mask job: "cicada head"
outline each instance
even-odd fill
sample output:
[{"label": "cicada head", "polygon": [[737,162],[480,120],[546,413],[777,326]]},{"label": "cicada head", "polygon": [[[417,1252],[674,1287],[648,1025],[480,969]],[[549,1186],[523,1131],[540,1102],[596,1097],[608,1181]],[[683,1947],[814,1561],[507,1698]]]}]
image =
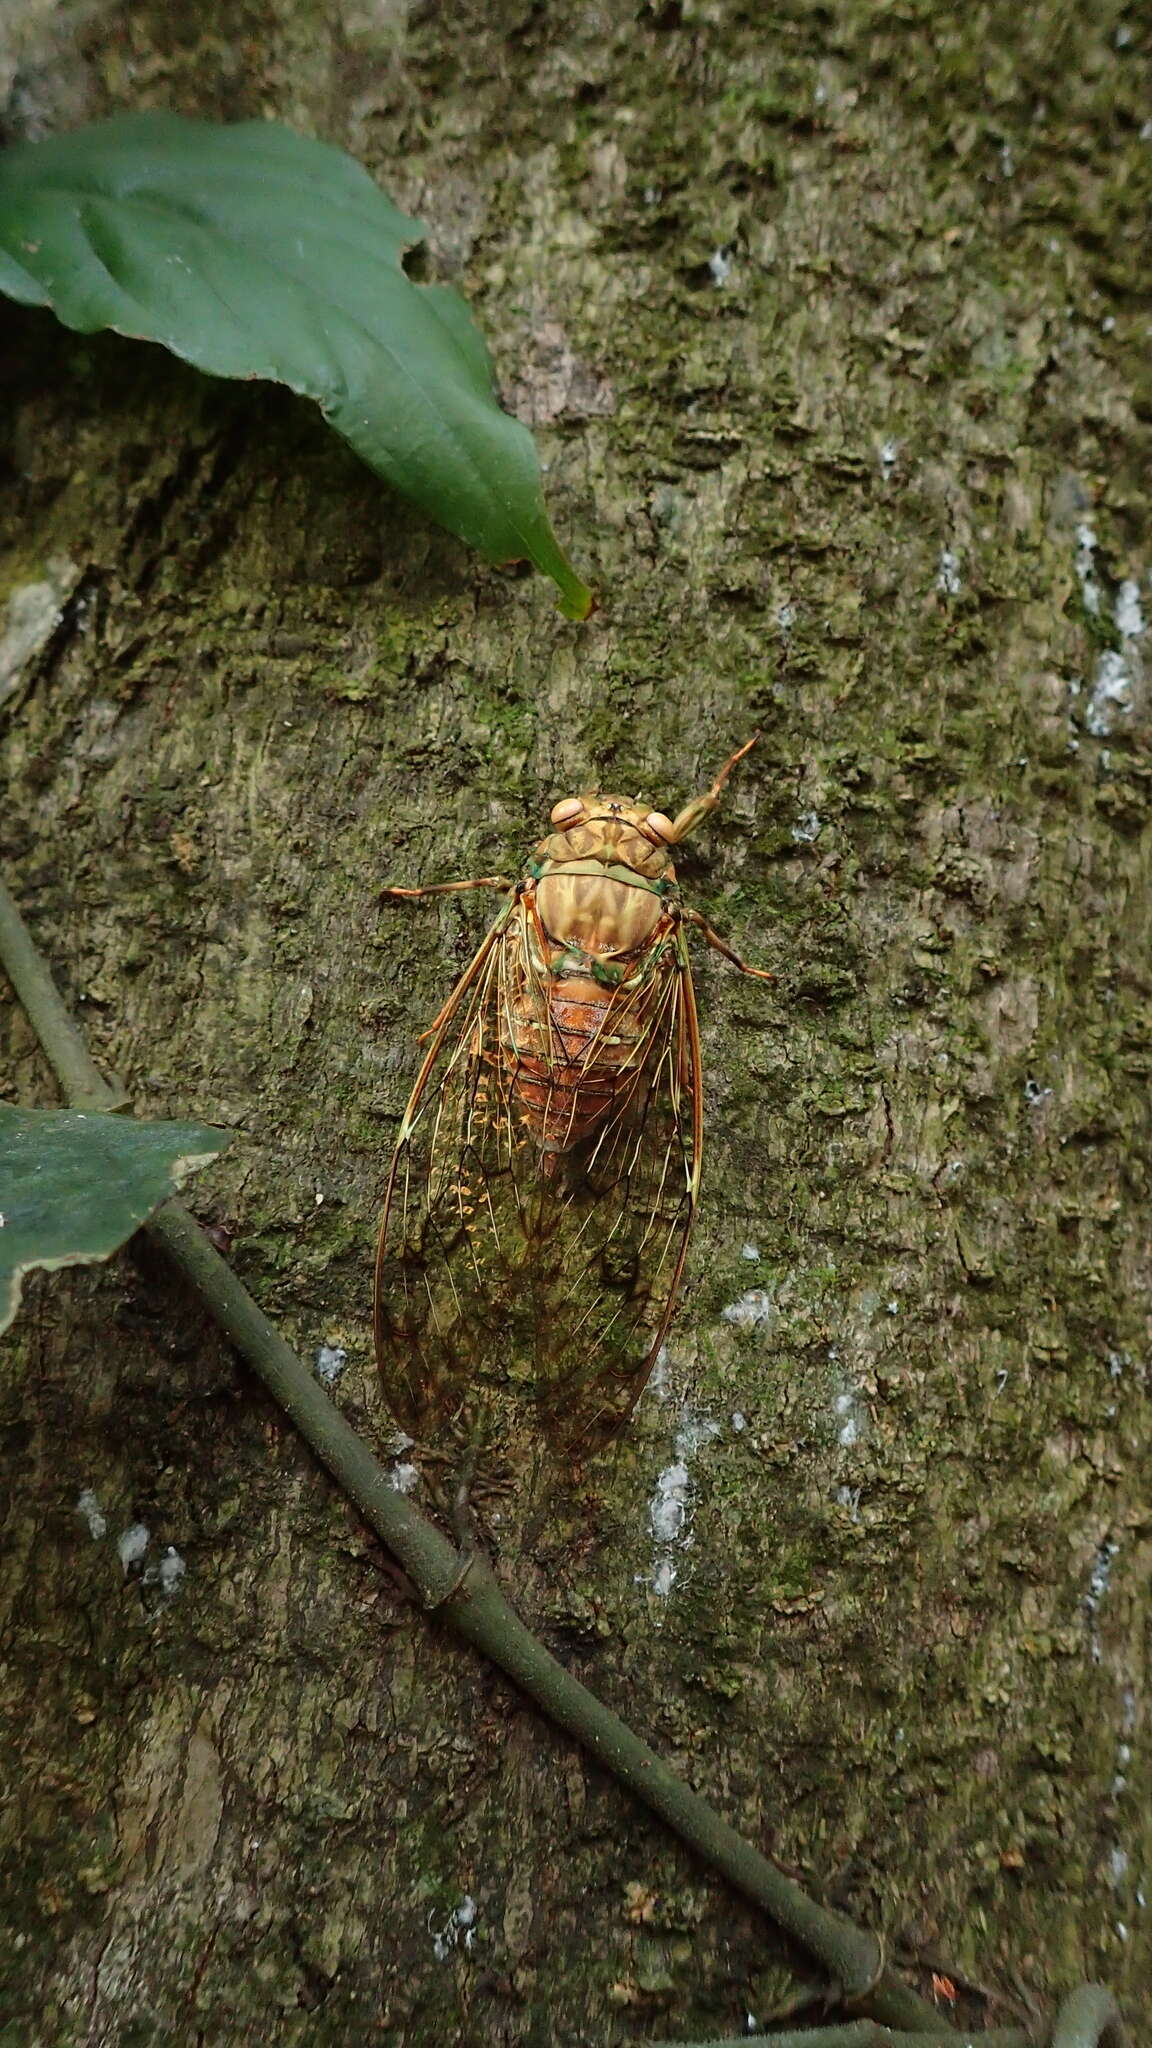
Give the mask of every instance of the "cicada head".
[{"label": "cicada head", "polygon": [[650,882],[675,880],[669,850],[687,838],[716,807],[731,770],[750,750],[759,735],[755,735],[722,766],[709,789],[691,800],[674,819],[646,805],[620,797],[594,793],[563,798],[553,806],[550,816],[555,833],[538,848],[537,862],[595,859],[627,866]]},{"label": "cicada head", "polygon": [[675,879],[670,850],[675,838],[671,819],[645,805],[617,796],[594,793],[564,798],[553,806],[550,816],[555,832],[538,847],[536,861],[541,864],[579,860],[595,860],[632,869],[649,882]]}]

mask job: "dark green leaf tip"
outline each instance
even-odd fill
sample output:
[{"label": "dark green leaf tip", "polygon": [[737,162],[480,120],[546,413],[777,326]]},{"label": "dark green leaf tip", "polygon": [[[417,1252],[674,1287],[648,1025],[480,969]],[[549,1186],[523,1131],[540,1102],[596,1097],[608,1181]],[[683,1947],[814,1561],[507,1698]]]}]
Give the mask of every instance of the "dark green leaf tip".
[{"label": "dark green leaf tip", "polygon": [[447,286],[414,284],[403,271],[403,253],[423,238],[423,226],[395,209],[362,167],[341,150],[267,121],[220,125],[147,111],[118,117],[0,154],[0,292],[28,304],[50,305],[64,324],[83,333],[103,328],[158,342],[203,371],[224,377],[272,379],[316,401],[332,425],[381,476],[441,524],[495,562],[528,559],[557,583],[566,617],[586,618],[594,600],[561,551],[549,526],[533,438],[497,401],[487,347],[464,301]]}]

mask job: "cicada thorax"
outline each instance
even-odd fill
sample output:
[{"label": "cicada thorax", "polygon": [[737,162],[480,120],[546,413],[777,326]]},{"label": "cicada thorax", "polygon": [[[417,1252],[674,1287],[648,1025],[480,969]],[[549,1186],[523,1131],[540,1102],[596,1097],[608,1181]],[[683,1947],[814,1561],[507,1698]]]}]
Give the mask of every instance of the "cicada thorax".
[{"label": "cicada thorax", "polygon": [[555,1173],[557,1159],[626,1113],[644,1082],[661,971],[674,970],[674,873],[666,851],[640,836],[622,803],[615,815],[605,799],[606,815],[552,836],[539,847],[522,890],[522,920],[504,1050],[513,1095],[541,1152],[543,1172]]}]

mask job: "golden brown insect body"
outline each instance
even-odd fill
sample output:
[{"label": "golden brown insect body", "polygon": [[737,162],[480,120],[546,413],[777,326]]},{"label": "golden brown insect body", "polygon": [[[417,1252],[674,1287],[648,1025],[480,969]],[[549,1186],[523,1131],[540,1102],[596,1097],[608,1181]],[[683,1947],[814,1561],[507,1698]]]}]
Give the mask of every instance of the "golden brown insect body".
[{"label": "golden brown insect body", "polygon": [[515,886],[497,879],[385,893],[408,897],[496,884],[511,889],[506,905],[432,1028],[430,1046],[405,1113],[389,1180],[377,1265],[377,1349],[385,1390],[400,1420],[413,1428],[466,1413],[477,1382],[527,1377],[544,1411],[560,1416],[569,1439],[603,1436],[629,1413],[667,1329],[682,1268],[699,1180],[702,1131],[699,1036],[685,932],[689,922],[746,972],[754,974],[678,897],[671,851],[715,807],[728,774],[746,746],[675,820],[625,799],[594,794],[564,799],[552,809],[552,827]]},{"label": "golden brown insect body", "polygon": [[664,902],[676,879],[667,844],[647,825],[648,811],[613,798],[587,798],[578,817],[543,841],[533,857],[522,892],[527,958],[520,978],[520,998],[502,1034],[501,1053],[528,1125],[540,1144],[544,1171],[554,1168],[556,1155],[589,1137],[623,1107],[641,1079],[649,1017],[660,996],[657,976],[647,963],[665,955],[674,938],[674,922]]}]

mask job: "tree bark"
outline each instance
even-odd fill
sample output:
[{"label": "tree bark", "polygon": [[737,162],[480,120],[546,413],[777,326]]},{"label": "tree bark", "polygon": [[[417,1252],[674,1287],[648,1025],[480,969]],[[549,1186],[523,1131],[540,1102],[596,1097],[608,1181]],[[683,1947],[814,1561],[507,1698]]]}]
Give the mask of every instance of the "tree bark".
[{"label": "tree bark", "polygon": [[[1149,1986],[1148,1572],[1152,1558],[1148,1076],[1150,1068],[1147,375],[1148,35],[1113,9],[838,5],[449,6],[96,4],[23,6],[0,38],[8,139],[143,105],[232,120],[266,113],[349,148],[428,229],[433,260],[481,316],[514,408],[538,430],[555,524],[602,594],[591,624],[563,622],[546,584],[490,570],[387,494],[304,406],[273,390],[208,382],[154,351],[0,302],[0,855],[78,1016],[142,1114],[220,1121],[239,1135],[193,1204],[230,1232],[237,1269],[306,1357],[325,1349],[347,1414],[388,1446],[370,1355],[370,1257],[385,1173],[423,1030],[484,930],[476,899],[381,909],[380,884],[517,870],[557,798],[596,781],[676,810],[757,725],[763,736],[681,869],[688,899],[779,983],[767,992],[705,952],[698,965],[707,1086],[703,1212],[669,1354],[615,1454],[505,1507],[498,1571],[530,1622],[732,1820],[825,1898],[878,1927],[922,1991],[947,1978],[968,2020],[1002,2025],[1089,1975],[1107,1979],[1137,2015]],[[35,1285],[4,1350],[3,1757],[3,2042],[45,2044],[592,2043],[742,2032],[810,1992],[813,1973],[406,1597],[349,1509],[162,1265],[139,1255]],[[56,1100],[26,1023],[0,1008],[0,1086],[23,1103]]]}]

